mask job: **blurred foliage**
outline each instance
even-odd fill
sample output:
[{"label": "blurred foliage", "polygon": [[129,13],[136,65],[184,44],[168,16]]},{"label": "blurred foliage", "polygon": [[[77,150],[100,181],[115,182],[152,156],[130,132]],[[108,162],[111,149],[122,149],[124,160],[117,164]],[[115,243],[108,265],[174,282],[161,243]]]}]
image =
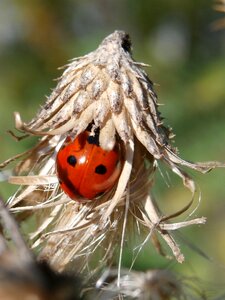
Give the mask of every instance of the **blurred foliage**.
[{"label": "blurred foliage", "polygon": [[[24,120],[30,120],[45,100],[44,95],[49,95],[56,83],[51,81],[62,73],[56,68],[63,65],[71,58],[83,55],[95,49],[103,38],[117,28],[129,32],[133,42],[133,55],[136,60],[151,64],[147,72],[155,83],[160,103],[165,103],[160,108],[167,124],[172,126],[176,135],[176,144],[184,158],[197,161],[212,160],[225,160],[225,30],[212,31],[212,23],[223,16],[212,9],[212,2],[208,0],[188,1],[172,0],[168,1],[162,0],[86,0],[82,1],[74,0],[0,0],[0,91],[1,99],[0,122],[1,160],[23,151],[35,142],[32,138],[18,143],[6,134],[6,130],[13,129],[13,111],[20,111]],[[197,214],[208,216],[207,226],[185,230],[185,235],[213,259],[207,260],[192,251],[182,242],[187,264],[176,267],[186,274],[193,271],[202,278],[217,279],[218,270],[224,273],[225,258],[224,254],[225,202],[225,170],[217,170],[204,176],[191,172],[201,189],[202,197]],[[165,213],[175,211],[191,198],[178,179],[170,174],[167,178],[167,170],[161,165],[162,177],[158,171],[154,193]],[[141,268],[164,266],[168,264],[163,258],[160,262],[157,255],[149,254],[150,248],[146,248],[137,260],[136,267]],[[1,193],[6,198],[17,188],[1,183]],[[170,185],[168,189],[166,182]]]}]

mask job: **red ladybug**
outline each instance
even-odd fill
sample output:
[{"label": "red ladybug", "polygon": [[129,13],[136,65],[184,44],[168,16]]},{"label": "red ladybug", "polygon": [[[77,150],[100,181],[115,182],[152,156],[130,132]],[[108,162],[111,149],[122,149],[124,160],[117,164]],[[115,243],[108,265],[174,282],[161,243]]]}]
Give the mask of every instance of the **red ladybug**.
[{"label": "red ladybug", "polygon": [[112,188],[117,180],[121,172],[122,164],[121,148],[117,143],[113,150],[109,151],[103,150],[99,145],[99,137],[98,131],[93,137],[88,130],[77,136],[76,140],[67,139],[65,144],[59,151],[57,155],[56,162],[57,173],[62,190],[72,199],[77,200],[81,200],[82,198],[91,199],[95,198]]}]

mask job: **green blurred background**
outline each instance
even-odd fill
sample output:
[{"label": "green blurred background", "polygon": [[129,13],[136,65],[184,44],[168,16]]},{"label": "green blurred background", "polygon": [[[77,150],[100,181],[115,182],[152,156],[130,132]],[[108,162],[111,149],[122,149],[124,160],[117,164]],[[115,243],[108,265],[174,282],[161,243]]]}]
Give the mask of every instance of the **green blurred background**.
[{"label": "green blurred background", "polygon": [[[159,102],[166,105],[160,107],[166,124],[172,126],[176,135],[176,144],[183,158],[194,161],[215,160],[225,161],[225,30],[213,30],[213,22],[223,17],[222,13],[216,13],[212,8],[212,1],[204,0],[163,0],[86,0],[82,1],[70,0],[0,0],[0,125],[1,161],[28,148],[35,142],[34,138],[17,143],[5,131],[14,128],[13,111],[19,111],[24,120],[30,120],[56,84],[53,79],[59,77],[62,71],[56,69],[63,65],[71,58],[85,54],[95,49],[104,37],[117,29],[124,30],[131,35],[133,43],[133,58],[151,65],[148,71],[150,77],[156,84],[155,88],[159,97]],[[208,280],[225,282],[225,233],[225,170],[216,170],[206,175],[190,172],[201,189],[202,200],[194,216],[207,216],[207,225],[182,230],[183,237],[202,249],[212,260],[205,259],[187,247],[186,243],[179,241],[186,258],[186,263],[179,267],[176,263],[168,264],[168,260],[162,259],[147,247],[138,258],[135,267],[143,269],[151,267],[173,267],[186,275],[191,274]],[[157,173],[154,193],[163,211],[169,213],[178,210],[190,199],[189,193],[184,189],[180,181],[161,165],[161,170],[169,185],[169,189],[161,175]],[[6,198],[17,188],[1,182],[0,193]],[[129,266],[129,258],[125,263]]]}]

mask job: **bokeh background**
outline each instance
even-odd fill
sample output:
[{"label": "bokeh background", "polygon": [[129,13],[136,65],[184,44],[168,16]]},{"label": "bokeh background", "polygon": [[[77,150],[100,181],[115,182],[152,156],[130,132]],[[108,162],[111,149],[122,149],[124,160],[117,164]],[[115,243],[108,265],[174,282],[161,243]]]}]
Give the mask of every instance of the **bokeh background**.
[{"label": "bokeh background", "polygon": [[[183,158],[194,161],[217,160],[225,161],[225,29],[215,30],[215,22],[225,16],[213,10],[213,2],[209,0],[190,0],[186,1],[174,0],[167,1],[163,0],[64,0],[0,0],[0,153],[1,161],[27,149],[35,143],[35,138],[17,142],[5,132],[14,128],[13,111],[20,111],[23,120],[30,120],[45,100],[45,95],[49,95],[56,84],[53,80],[61,75],[62,70],[56,70],[71,58],[83,55],[95,49],[104,37],[117,29],[124,30],[130,34],[133,42],[133,57],[138,61],[148,63],[152,66],[146,71],[155,83],[155,87],[160,103],[165,104],[160,107],[166,123],[172,127],[176,136],[174,145],[178,147]],[[207,225],[185,229],[177,237],[186,258],[185,264],[181,265],[159,257],[151,248],[150,241],[136,260],[135,268],[144,270],[153,267],[167,267],[175,269],[187,276],[197,276],[207,281],[222,285],[225,281],[225,170],[220,169],[204,175],[194,172],[190,172],[195,179],[201,192],[201,202],[197,196],[193,208],[185,216],[187,217],[194,207],[199,207],[192,217],[207,215]],[[155,181],[154,194],[164,213],[170,213],[177,210],[190,200],[190,195],[184,188],[178,178],[161,165]],[[7,199],[17,188],[1,182],[0,193]],[[133,251],[128,249],[124,265],[129,266]],[[193,250],[197,246],[199,250]],[[200,249],[204,254],[200,255]]]}]

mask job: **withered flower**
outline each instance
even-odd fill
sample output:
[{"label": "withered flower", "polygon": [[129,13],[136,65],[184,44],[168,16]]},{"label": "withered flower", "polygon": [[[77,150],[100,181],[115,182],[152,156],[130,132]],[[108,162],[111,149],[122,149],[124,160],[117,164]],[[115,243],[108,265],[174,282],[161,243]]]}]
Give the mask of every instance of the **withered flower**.
[{"label": "withered flower", "polygon": [[[127,229],[130,225],[134,234],[141,235],[142,229],[148,232],[143,245],[151,238],[159,251],[163,253],[158,238],[159,234],[170,247],[177,261],[181,262],[185,259],[172,235],[172,231],[185,226],[204,223],[206,219],[202,218],[171,224],[168,220],[182,213],[189,208],[192,203],[195,190],[194,182],[181,167],[187,167],[204,173],[215,167],[223,165],[216,162],[202,163],[192,163],[181,159],[170,143],[172,132],[164,126],[158,108],[157,97],[153,89],[153,84],[143,69],[147,65],[133,61],[131,54],[131,44],[129,36],[122,31],[116,31],[107,37],[103,41],[97,49],[89,54],[72,60],[67,66],[56,87],[35,118],[29,123],[22,122],[19,113],[15,113],[16,128],[28,135],[42,136],[40,140],[34,148],[5,162],[2,166],[16,159],[21,158],[15,169],[16,176],[9,177],[9,182],[22,185],[18,191],[8,200],[8,205],[11,210],[18,213],[21,220],[31,215],[36,214],[39,224],[35,232],[30,235],[33,248],[38,247],[40,251],[40,259],[47,259],[55,269],[62,270],[75,264],[79,271],[89,270],[89,274],[109,263],[115,259],[115,252],[118,244],[120,249],[119,264],[121,263],[122,251],[124,243],[127,238]],[[106,150],[111,150],[118,141],[123,145],[124,153],[124,160],[122,172],[114,188],[95,200],[81,202],[73,201],[60,190],[56,173],[55,158],[59,150],[68,136],[73,138],[92,125],[92,133],[98,127],[100,131],[99,136],[100,147]],[[153,176],[159,160],[166,163],[173,172],[180,176],[184,185],[192,192],[192,198],[185,208],[169,216],[163,216],[150,194],[150,189],[153,183]],[[94,264],[92,258],[98,252],[101,260]]]},{"label": "withered flower", "polygon": [[204,291],[204,288],[200,287],[200,282],[198,279],[185,277],[168,270],[162,270],[158,269],[148,270],[146,272],[134,271],[123,269],[121,271],[121,276],[118,280],[118,270],[114,269],[106,270],[97,282],[96,286],[100,290],[98,300],[119,299],[119,294],[122,299],[160,300],[178,299],[180,300],[203,299],[208,299]]}]

